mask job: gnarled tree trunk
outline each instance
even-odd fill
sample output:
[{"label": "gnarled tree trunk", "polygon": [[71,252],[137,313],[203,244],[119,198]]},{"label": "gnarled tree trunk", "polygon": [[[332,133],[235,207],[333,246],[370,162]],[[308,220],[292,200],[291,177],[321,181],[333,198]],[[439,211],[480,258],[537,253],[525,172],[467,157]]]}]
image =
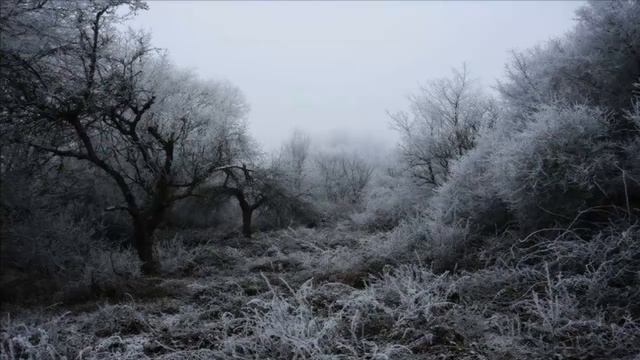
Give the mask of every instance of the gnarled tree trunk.
[{"label": "gnarled tree trunk", "polygon": [[242,212],[242,231],[243,235],[247,238],[250,238],[252,233],[251,229],[252,217],[253,210],[251,206],[241,206]]},{"label": "gnarled tree trunk", "polygon": [[134,245],[137,251],[139,257],[142,262],[142,272],[146,275],[151,275],[159,273],[160,267],[160,263],[154,251],[154,233],[162,221],[165,213],[169,205],[168,201],[170,193],[166,176],[163,174],[156,183],[154,195],[146,207],[142,212],[133,215],[134,231]]},{"label": "gnarled tree trunk", "polygon": [[154,247],[153,234],[155,230],[145,219],[134,219],[134,226],[133,243],[139,257],[142,262],[142,274],[149,275],[157,274],[160,269],[160,264],[154,251]]}]

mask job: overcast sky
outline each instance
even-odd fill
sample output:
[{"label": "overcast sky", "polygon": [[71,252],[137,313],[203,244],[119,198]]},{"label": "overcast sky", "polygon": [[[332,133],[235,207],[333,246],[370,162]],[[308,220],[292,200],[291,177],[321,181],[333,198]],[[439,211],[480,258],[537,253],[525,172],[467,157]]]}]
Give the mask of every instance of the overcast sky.
[{"label": "overcast sky", "polygon": [[177,65],[193,69],[204,78],[225,79],[241,88],[251,106],[249,121],[252,134],[267,149],[276,148],[296,127],[314,135],[323,135],[345,131],[366,138],[396,141],[390,128],[386,110],[396,111],[407,107],[406,96],[430,79],[449,75],[451,68],[466,63],[473,76],[490,86],[501,76],[511,49],[525,49],[569,30],[573,23],[574,11],[582,3],[549,1],[537,2],[367,2],[363,1],[351,2],[287,2],[149,1],[150,10],[142,13],[133,21],[132,26],[150,31],[155,46],[166,48]]}]

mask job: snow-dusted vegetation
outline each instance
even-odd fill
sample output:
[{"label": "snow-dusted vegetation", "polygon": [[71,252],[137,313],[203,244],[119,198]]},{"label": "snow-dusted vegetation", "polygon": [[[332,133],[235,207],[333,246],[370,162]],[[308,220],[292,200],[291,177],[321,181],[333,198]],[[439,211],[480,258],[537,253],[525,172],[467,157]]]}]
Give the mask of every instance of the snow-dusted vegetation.
[{"label": "snow-dusted vegetation", "polygon": [[247,132],[248,104],[234,84],[205,80],[172,64],[167,54],[153,47],[146,34],[121,30],[124,23],[148,5],[136,0],[71,2],[50,0],[4,1],[0,4],[0,160],[1,310],[0,359],[637,359],[640,355],[640,1],[590,2],[579,9],[571,32],[526,51],[514,53],[496,93],[484,92],[464,68],[434,80],[410,97],[409,110],[390,113],[390,120],[400,136],[397,151],[376,154],[337,142],[324,144],[301,131],[294,132],[278,150],[265,154]]}]

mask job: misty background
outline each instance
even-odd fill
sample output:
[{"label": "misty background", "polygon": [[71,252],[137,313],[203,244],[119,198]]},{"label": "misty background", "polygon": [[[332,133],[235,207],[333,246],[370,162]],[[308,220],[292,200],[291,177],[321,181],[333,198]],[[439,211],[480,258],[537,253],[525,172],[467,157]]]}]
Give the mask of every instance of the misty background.
[{"label": "misty background", "polygon": [[267,151],[276,149],[294,129],[304,130],[315,139],[355,140],[359,143],[393,146],[397,141],[397,132],[391,131],[386,111],[405,109],[408,104],[406,97],[427,80],[449,75],[452,68],[466,63],[472,77],[490,89],[503,74],[504,65],[510,58],[510,51],[526,49],[567,31],[573,25],[574,11],[585,3],[578,1],[513,2],[370,2],[366,1],[348,2],[275,2],[151,1],[149,10],[140,13],[129,25],[150,32],[155,46],[167,49],[176,65],[192,69],[203,78],[225,79],[241,88],[251,106],[249,117],[250,132]]},{"label": "misty background", "polygon": [[564,360],[640,360],[640,132],[640,0],[569,2],[257,2],[105,0],[0,0],[0,360],[215,359]]}]

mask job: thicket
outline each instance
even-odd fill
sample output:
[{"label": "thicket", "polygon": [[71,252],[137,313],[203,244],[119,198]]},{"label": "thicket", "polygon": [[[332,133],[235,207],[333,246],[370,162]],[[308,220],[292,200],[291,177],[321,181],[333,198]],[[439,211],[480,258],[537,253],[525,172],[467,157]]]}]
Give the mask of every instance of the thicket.
[{"label": "thicket", "polygon": [[[119,21],[113,6],[125,4],[138,11],[145,7],[141,2],[98,2],[50,8],[48,2],[3,3],[3,38],[13,34],[17,40],[2,44],[2,158],[2,260],[5,288],[30,283],[35,291],[13,292],[19,301],[55,294],[57,299],[90,299],[91,292],[122,299],[128,286],[160,262],[162,275],[211,276],[230,263],[241,273],[254,273],[262,285],[245,290],[239,282],[217,294],[237,306],[232,310],[211,300],[178,313],[173,329],[207,340],[198,346],[178,342],[179,351],[156,350],[165,355],[218,358],[341,358],[560,359],[631,359],[640,354],[640,90],[640,3],[636,1],[592,2],[578,10],[575,28],[564,36],[523,52],[515,52],[494,99],[476,89],[466,70],[455,71],[452,78],[432,81],[410,100],[411,110],[391,115],[402,137],[397,160],[376,164],[354,151],[322,151],[305,135],[297,131],[273,157],[265,156],[246,135],[244,121],[246,107],[238,91],[228,84],[203,82],[171,67],[164,57],[152,55],[139,67],[133,60],[147,55],[145,36],[127,37],[110,27]],[[80,329],[65,329],[65,318],[21,326],[9,319],[3,323],[2,352],[4,357],[51,358],[88,349],[87,358],[135,358],[143,349],[119,337],[133,328],[137,334],[158,334],[159,323],[146,321],[130,305],[107,306],[87,322],[92,330],[100,316],[122,314],[107,324],[108,340],[79,337]],[[180,92],[167,92],[166,79],[191,84]],[[261,228],[254,240],[238,241],[240,223],[245,236]],[[28,279],[50,274],[45,282],[25,282],[24,272],[34,273]],[[201,287],[181,288],[194,302]],[[53,97],[48,87],[56,85],[62,96]],[[153,257],[139,241],[152,242]],[[36,19],[42,27],[25,27],[25,22]],[[197,321],[214,318],[206,330]],[[82,345],[63,345],[72,337]],[[72,13],[75,23],[59,20]],[[106,35],[94,36],[102,25]],[[46,25],[58,30],[47,34]]]}]

